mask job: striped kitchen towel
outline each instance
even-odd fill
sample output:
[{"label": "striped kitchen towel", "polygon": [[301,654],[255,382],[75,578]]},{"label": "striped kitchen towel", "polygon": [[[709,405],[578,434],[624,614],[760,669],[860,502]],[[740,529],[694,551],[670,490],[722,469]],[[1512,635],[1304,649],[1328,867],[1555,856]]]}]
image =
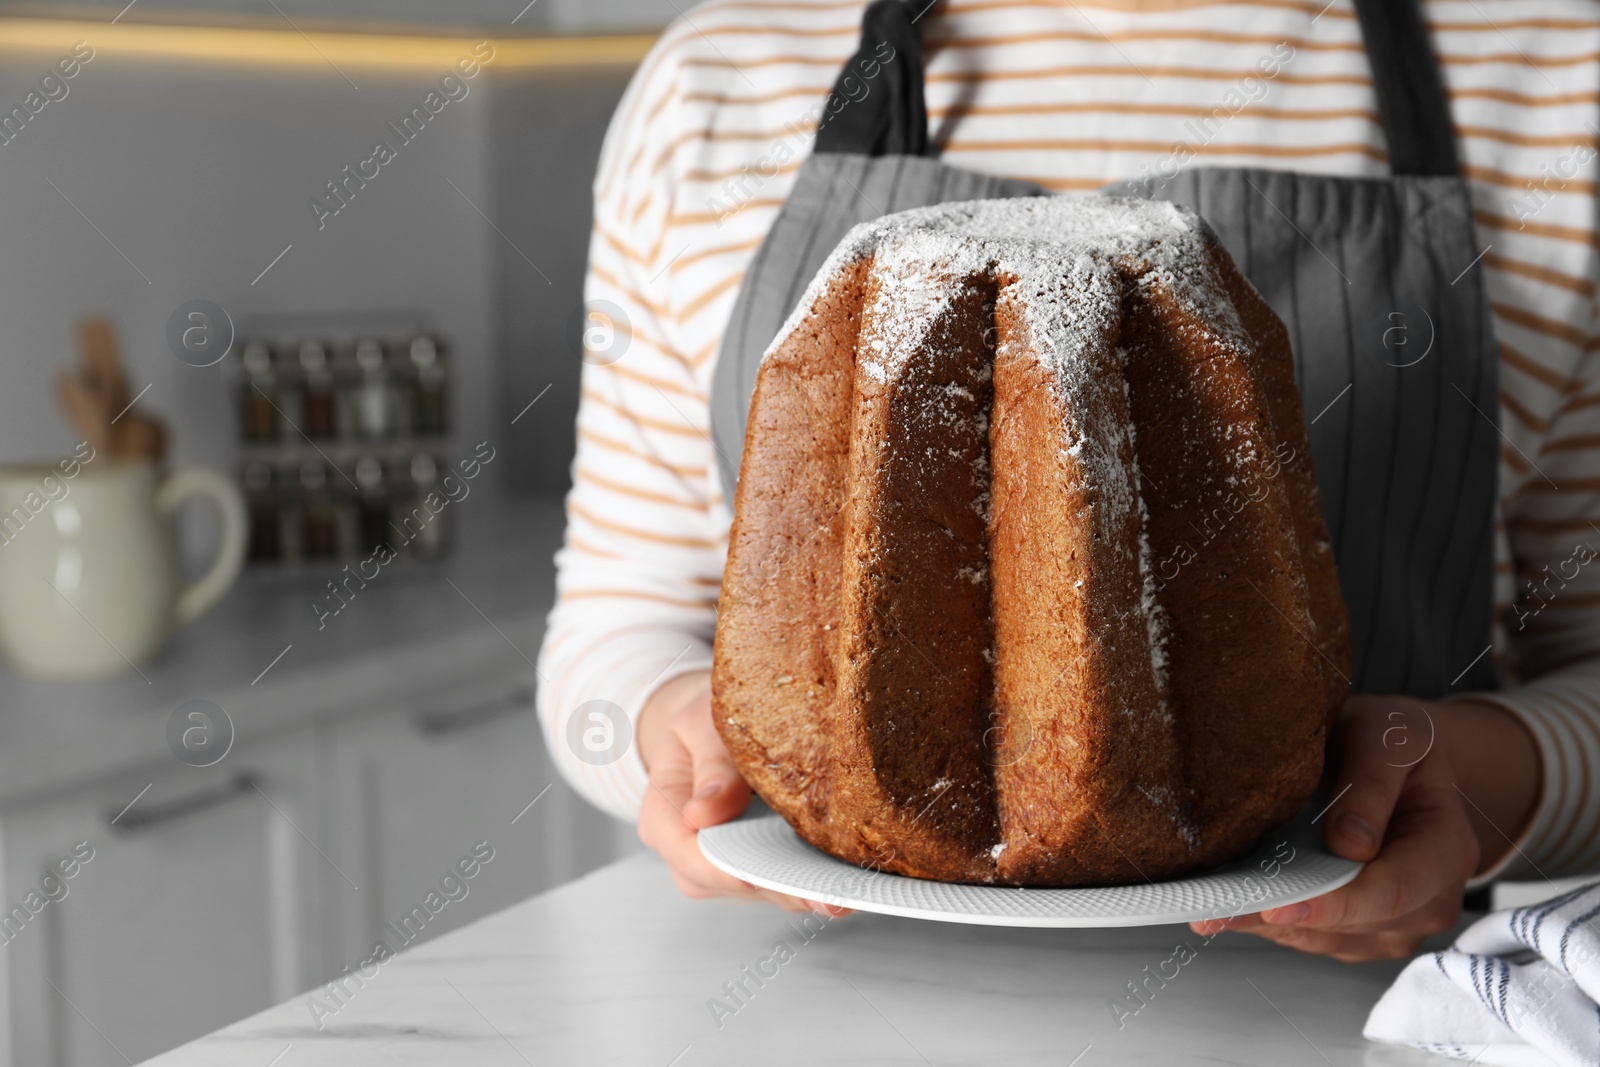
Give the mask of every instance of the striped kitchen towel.
[{"label": "striped kitchen towel", "polygon": [[1405,1044],[1454,1058],[1503,1067],[1595,1067],[1600,1058],[1600,882],[1534,905],[1492,913],[1465,929],[1451,949],[1414,959],[1372,1010],[1363,1032],[1367,1039]]}]

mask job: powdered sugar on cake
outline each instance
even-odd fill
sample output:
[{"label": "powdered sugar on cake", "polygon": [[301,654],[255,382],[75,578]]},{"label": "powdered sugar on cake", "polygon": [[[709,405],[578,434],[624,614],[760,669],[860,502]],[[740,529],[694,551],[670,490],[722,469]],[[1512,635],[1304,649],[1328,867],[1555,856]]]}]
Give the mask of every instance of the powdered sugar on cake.
[{"label": "powdered sugar on cake", "polygon": [[[950,296],[946,280],[992,269],[1013,276],[1027,291],[1036,334],[1056,357],[1053,365],[1066,384],[1074,372],[1074,355],[1116,315],[1115,286],[1093,284],[1091,279],[1110,275],[1119,267],[1140,274],[1147,284],[1160,284],[1196,311],[1197,317],[1243,340],[1244,334],[1232,304],[1210,287],[1205,224],[1194,214],[1175,205],[1129,198],[1086,196],[967,201],[905,211],[855,226],[832,252],[767,350],[769,356],[809,315],[824,287],[845,265],[873,256],[875,278],[881,286],[873,311],[898,327],[930,321]],[[868,373],[887,382],[900,356],[880,348],[860,354]],[[1063,281],[1074,292],[1071,301],[1058,299]]]},{"label": "powdered sugar on cake", "polygon": [[[953,203],[899,213],[856,226],[833,252],[768,351],[773,351],[806,320],[824,285],[848,264],[870,257],[872,299],[864,308],[856,365],[869,380],[886,385],[896,380],[914,353],[941,351],[934,334],[967,279],[985,275],[999,279],[1002,297],[1018,309],[1027,336],[1024,342],[1051,371],[1063,420],[1062,453],[1092,491],[1101,527],[1110,534],[1136,513],[1143,614],[1163,718],[1171,719],[1166,705],[1169,623],[1161,602],[1148,534],[1149,516],[1141,490],[1130,425],[1118,428],[1083,426],[1077,413],[1095,408],[1086,401],[1106,384],[1093,380],[1093,358],[1119,322],[1124,278],[1132,276],[1140,286],[1163,291],[1193,310],[1195,319],[1224,334],[1224,343],[1248,344],[1233,305],[1215,287],[1204,223],[1195,215],[1170,203],[1095,196],[1024,198]],[[987,483],[988,469],[974,470],[980,484]],[[925,417],[939,419],[942,413],[930,408]]]},{"label": "powdered sugar on cake", "polygon": [[1099,345],[1119,320],[1123,275],[1135,275],[1140,285],[1160,288],[1194,311],[1196,319],[1224,333],[1223,342],[1249,343],[1232,304],[1214,286],[1204,222],[1175,204],[1118,197],[1086,196],[967,201],[902,212],[854,227],[832,252],[767,351],[768,356],[804,324],[826,285],[848,265],[870,257],[873,299],[863,310],[863,330],[857,351],[858,367],[869,380],[890,384],[914,352],[939,349],[929,334],[950,308],[960,280],[986,274],[1003,279],[1004,296],[1019,307],[1033,349],[1052,372],[1066,424],[1064,450],[1099,496],[1105,529],[1111,530],[1137,507],[1137,491],[1124,464],[1120,443],[1075,422],[1073,414],[1096,388],[1086,354]]}]

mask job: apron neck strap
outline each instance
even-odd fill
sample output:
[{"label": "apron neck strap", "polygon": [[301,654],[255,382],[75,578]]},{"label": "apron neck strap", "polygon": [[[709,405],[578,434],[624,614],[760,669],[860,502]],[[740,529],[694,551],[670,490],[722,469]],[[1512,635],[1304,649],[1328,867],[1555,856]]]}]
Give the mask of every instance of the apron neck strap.
[{"label": "apron neck strap", "polygon": [[888,155],[931,156],[937,154],[929,141],[923,89],[921,18],[933,5],[933,0],[872,0],[864,12],[859,48],[843,68],[825,100],[813,151],[877,156]]},{"label": "apron neck strap", "polygon": [[[861,42],[825,100],[813,151],[822,153],[929,156],[937,154],[929,139],[923,89],[921,19],[933,6],[932,0],[873,0],[864,11]],[[1451,113],[1417,0],[1354,0],[1388,142],[1392,175],[1455,175],[1459,173]]]},{"label": "apron neck strap", "polygon": [[1354,0],[1373,76],[1379,108],[1387,136],[1391,174],[1453,176],[1459,173],[1451,113],[1417,0]]}]

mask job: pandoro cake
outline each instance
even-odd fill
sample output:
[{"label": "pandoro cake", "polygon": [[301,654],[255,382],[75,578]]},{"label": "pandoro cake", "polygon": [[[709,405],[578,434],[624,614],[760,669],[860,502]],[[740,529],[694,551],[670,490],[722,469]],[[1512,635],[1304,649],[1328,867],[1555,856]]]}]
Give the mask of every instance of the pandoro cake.
[{"label": "pandoro cake", "polygon": [[752,401],[716,630],[712,709],[720,733],[749,784],[813,846],[859,865],[934,880],[1038,886],[1109,884],[1173,877],[1237,857],[1308,802],[1320,776],[1326,732],[1346,693],[1349,654],[1346,617],[1312,471],[1287,332],[1199,217],[1171,204],[1105,197],[1040,197],[947,204],[893,215],[854,228],[828,259],[762,360]]}]

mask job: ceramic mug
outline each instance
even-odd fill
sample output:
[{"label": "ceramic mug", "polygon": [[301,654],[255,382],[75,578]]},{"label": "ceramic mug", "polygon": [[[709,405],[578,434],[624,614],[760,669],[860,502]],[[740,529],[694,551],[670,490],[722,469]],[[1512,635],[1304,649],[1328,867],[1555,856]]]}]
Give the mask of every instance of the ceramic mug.
[{"label": "ceramic mug", "polygon": [[[33,464],[0,469],[0,651],[22,675],[50,679],[92,679],[131,671],[153,658],[171,632],[197,618],[217,604],[238,576],[246,546],[246,514],[239,490],[210,467],[184,466],[162,475],[148,462],[98,458],[83,445],[78,456],[53,465]],[[220,516],[219,547],[207,573],[192,583],[182,581],[174,532],[174,517],[181,504],[193,497],[211,501]]]}]

